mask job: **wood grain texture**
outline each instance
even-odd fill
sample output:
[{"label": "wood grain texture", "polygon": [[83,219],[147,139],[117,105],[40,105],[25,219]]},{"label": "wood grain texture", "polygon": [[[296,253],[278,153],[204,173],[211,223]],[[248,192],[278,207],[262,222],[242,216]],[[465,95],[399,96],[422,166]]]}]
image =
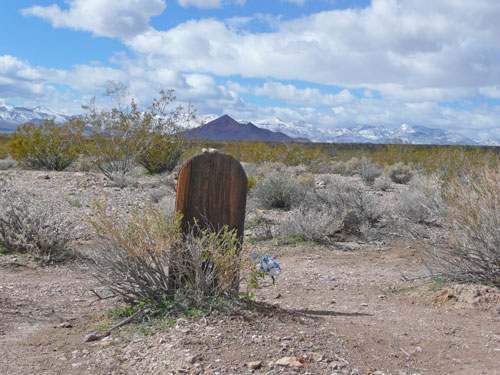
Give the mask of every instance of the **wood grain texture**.
[{"label": "wood grain texture", "polygon": [[236,229],[241,244],[243,237],[247,190],[248,183],[245,171],[238,161],[229,155],[217,152],[207,152],[196,156],[187,161],[179,172],[176,201],[176,211],[183,215],[181,223],[182,230],[185,234],[191,229],[195,219],[202,228],[211,228],[218,231],[226,225],[231,229]]}]

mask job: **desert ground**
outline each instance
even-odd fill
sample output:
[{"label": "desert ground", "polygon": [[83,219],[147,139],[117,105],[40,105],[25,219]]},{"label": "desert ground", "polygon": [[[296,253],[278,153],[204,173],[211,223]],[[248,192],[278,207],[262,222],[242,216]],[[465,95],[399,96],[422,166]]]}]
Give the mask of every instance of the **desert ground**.
[{"label": "desert ground", "polygon": [[[452,283],[429,277],[429,268],[424,255],[435,243],[418,237],[390,234],[392,229],[378,235],[339,238],[320,244],[307,241],[281,241],[261,235],[259,231],[274,231],[286,212],[259,209],[250,198],[247,209],[248,221],[245,244],[260,254],[271,254],[281,262],[281,274],[274,285],[266,278],[252,302],[239,306],[230,312],[213,312],[154,325],[144,322],[134,322],[112,331],[110,335],[100,340],[85,342],[86,335],[101,332],[122,319],[109,315],[124,304],[115,298],[104,299],[108,292],[91,275],[85,261],[73,260],[42,265],[37,260],[23,254],[1,254],[0,260],[0,374],[386,374],[500,374],[500,291],[493,286]],[[162,201],[169,205],[175,197],[175,182],[155,176],[141,176],[135,185],[118,188],[101,175],[88,172],[51,172],[8,170],[0,172],[0,188],[4,196],[15,189],[31,192],[34,202],[45,202],[57,220],[72,218],[78,222],[74,245],[82,254],[95,245],[86,233],[84,217],[93,215],[92,200],[105,198],[108,206],[124,217],[134,208],[156,203],[155,192],[162,190]],[[407,187],[395,186],[387,191],[373,193],[384,202],[389,201]],[[443,228],[430,226],[419,229],[428,237],[439,238]],[[255,215],[266,218],[267,229],[256,226]],[[399,221],[394,212],[388,210],[385,219]],[[295,357],[295,363],[282,364],[285,357]],[[315,176],[317,187],[325,183]]]}]

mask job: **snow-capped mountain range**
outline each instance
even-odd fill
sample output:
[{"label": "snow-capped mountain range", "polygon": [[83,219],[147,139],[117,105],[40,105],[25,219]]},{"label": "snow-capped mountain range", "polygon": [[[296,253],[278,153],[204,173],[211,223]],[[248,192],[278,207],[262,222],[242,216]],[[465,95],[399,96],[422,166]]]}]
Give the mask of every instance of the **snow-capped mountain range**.
[{"label": "snow-capped mountain range", "polygon": [[24,107],[15,107],[0,101],[0,131],[7,132],[15,130],[17,126],[28,122],[37,123],[41,123],[45,120],[55,118],[57,122],[64,122],[69,116],[62,115],[48,109],[39,107],[34,107],[30,108]]},{"label": "snow-capped mountain range", "polygon": [[307,123],[301,121],[288,123],[276,118],[267,120],[254,121],[253,123],[259,127],[275,131],[279,131],[293,137],[302,137],[307,138],[314,142],[337,143],[373,143],[378,144],[398,142],[416,144],[468,145],[472,145],[485,144],[495,146],[500,146],[500,142],[492,140],[485,142],[478,142],[449,131],[419,126],[412,126],[407,124],[403,124],[398,127],[392,129],[382,126],[371,126],[365,125],[347,128],[319,128]]},{"label": "snow-capped mountain range", "polygon": [[[257,120],[250,121],[258,127],[276,132],[281,132],[293,138],[306,138],[314,142],[333,143],[387,143],[402,142],[414,144],[473,145],[479,145],[500,146],[500,142],[496,140],[478,142],[449,131],[444,130],[404,124],[392,129],[382,126],[376,126],[364,125],[346,128],[320,128],[308,123],[301,121],[286,122],[276,118]],[[37,107],[16,107],[0,101],[0,132],[12,132],[18,125],[28,122],[41,123],[46,119],[55,118],[57,122],[62,122],[70,117],[45,108]],[[220,116],[214,115],[205,115],[200,117],[203,123],[209,123]],[[246,124],[248,120],[237,121]],[[198,122],[190,126],[199,126]]]}]

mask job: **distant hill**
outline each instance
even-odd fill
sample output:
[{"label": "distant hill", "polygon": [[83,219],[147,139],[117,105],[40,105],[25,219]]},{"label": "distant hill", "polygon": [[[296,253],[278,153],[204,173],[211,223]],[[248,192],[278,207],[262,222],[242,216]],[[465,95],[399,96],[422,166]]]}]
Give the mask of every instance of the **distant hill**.
[{"label": "distant hill", "polygon": [[250,122],[245,124],[238,122],[229,116],[228,115],[224,115],[203,125],[192,129],[186,132],[186,138],[191,139],[222,140],[235,140],[285,142],[311,142],[306,138],[293,138],[281,132],[276,132],[266,129],[260,128]]}]

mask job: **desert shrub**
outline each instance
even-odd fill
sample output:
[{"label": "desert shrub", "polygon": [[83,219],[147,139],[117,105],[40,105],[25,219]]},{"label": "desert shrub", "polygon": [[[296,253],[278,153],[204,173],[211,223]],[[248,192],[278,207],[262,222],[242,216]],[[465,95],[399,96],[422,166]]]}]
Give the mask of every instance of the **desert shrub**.
[{"label": "desert shrub", "polygon": [[17,164],[17,162],[13,159],[9,157],[5,159],[0,159],[0,170],[7,170],[15,168]]},{"label": "desert shrub", "polygon": [[[360,222],[366,222],[371,225],[377,223],[386,212],[386,208],[382,203],[373,193],[366,191],[360,186],[352,182],[350,183],[344,179],[337,178],[332,180],[330,184],[330,199],[336,206],[347,212],[351,212],[357,217]],[[348,217],[353,215],[347,215]]]},{"label": "desert shrub", "polygon": [[[151,145],[138,155],[138,163],[144,167],[149,173],[154,174],[168,172],[172,172],[179,162],[183,153],[184,145],[184,139],[179,135],[169,135],[162,131],[152,135]],[[174,124],[170,127],[174,128]]]},{"label": "desert shrub", "polygon": [[70,244],[74,237],[72,232],[76,223],[56,218],[49,203],[43,204],[35,200],[33,196],[27,193],[11,191],[0,198],[0,248],[13,253],[27,253],[37,258],[44,263],[60,260],[71,254]]},{"label": "desert shrub", "polygon": [[391,180],[388,178],[384,176],[379,176],[381,177],[378,177],[374,180],[373,187],[375,190],[386,191],[390,189],[391,187]]},{"label": "desert shrub", "polygon": [[266,162],[256,167],[257,174],[260,178],[264,177],[270,174],[271,173],[277,172],[286,173],[287,169],[286,165],[280,162]]},{"label": "desert shrub", "polygon": [[394,183],[403,184],[407,184],[412,178],[414,173],[411,167],[402,163],[397,163],[391,166],[387,166],[384,172]]},{"label": "desert shrub", "polygon": [[185,112],[182,106],[169,110],[169,106],[176,99],[172,90],[160,91],[160,98],[154,100],[148,111],[141,111],[133,99],[129,102],[127,88],[122,84],[113,84],[113,88],[107,89],[106,94],[115,99],[116,107],[111,110],[97,110],[94,100],[84,107],[87,111],[83,123],[88,136],[84,140],[84,154],[97,169],[112,181],[115,177],[129,174],[137,163],[142,164],[150,173],[159,173],[173,169],[177,163],[183,148],[183,139],[179,131],[178,123],[191,121],[194,117],[194,111],[189,107]]},{"label": "desert shrub", "polygon": [[415,223],[429,225],[437,225],[441,223],[446,211],[446,205],[442,197],[441,188],[441,183],[436,177],[429,177],[419,176],[419,179],[414,179],[407,189],[400,192],[396,200],[395,209],[398,215]]},{"label": "desert shrub", "polygon": [[437,265],[441,267],[445,274],[459,281],[477,282],[487,284],[491,284],[500,287],[500,176],[498,169],[490,169],[485,167],[480,170],[473,171],[449,182],[446,188],[445,195],[449,205],[449,215],[453,231],[453,235],[449,248],[435,250],[430,254]]},{"label": "desert shrub", "polygon": [[283,172],[275,171],[270,173],[259,181],[255,186],[253,190],[253,195],[261,207],[269,209],[277,208],[278,209],[288,210],[295,206],[299,206],[307,191],[307,187]]},{"label": "desert shrub", "polygon": [[343,217],[342,231],[351,234],[359,234],[363,226],[373,226],[377,224],[388,211],[380,199],[374,194],[365,190],[360,186],[339,176],[332,176],[328,182],[326,189],[318,190],[314,190],[306,197],[305,204],[311,207],[316,205],[320,205],[321,209],[325,209],[335,213],[335,217]]},{"label": "desert shrub", "polygon": [[360,175],[365,183],[372,184],[378,176],[379,177],[382,173],[382,169],[370,159],[366,158],[362,158],[361,161],[362,161],[360,166],[361,172],[360,170]]},{"label": "desert shrub", "polygon": [[365,182],[370,184],[374,182],[375,178],[379,177],[382,173],[381,169],[378,165],[374,163],[372,159],[363,156],[360,158],[355,157],[346,162],[345,166],[345,170],[344,174],[351,175],[359,175]]},{"label": "desert shrub", "polygon": [[136,305],[149,305],[156,308],[169,309],[174,306],[192,307],[214,301],[221,296],[230,296],[235,290],[234,282],[238,275],[241,264],[237,237],[235,232],[224,229],[217,233],[206,230],[196,230],[197,235],[191,234],[183,235],[180,230],[179,217],[175,219],[152,207],[141,211],[135,210],[127,221],[121,221],[106,212],[106,208],[101,205],[97,217],[90,221],[100,248],[91,254],[92,262],[91,267],[97,280],[127,302]]},{"label": "desert shrub", "polygon": [[153,190],[150,194],[150,199],[155,203],[159,203],[162,199],[162,198],[166,196],[169,192],[168,188],[164,187],[162,188]]},{"label": "desert shrub", "polygon": [[10,152],[9,149],[8,144],[10,140],[10,135],[8,134],[1,134],[0,132],[0,159],[4,159],[8,157]]},{"label": "desert shrub", "polygon": [[298,238],[319,243],[330,243],[334,235],[342,230],[344,223],[344,214],[340,211],[325,207],[304,205],[291,211],[280,227],[280,233],[283,238]]},{"label": "desert shrub", "polygon": [[113,181],[113,186],[118,187],[121,189],[128,187],[128,186],[137,187],[137,186],[139,182],[137,176],[138,175],[127,174],[122,171],[120,172],[115,172],[111,173],[111,181]]},{"label": "desert shrub", "polygon": [[346,172],[346,162],[345,162],[342,160],[338,160],[336,161],[332,161],[330,164],[330,169],[331,173],[335,174],[344,175]]},{"label": "desert shrub", "polygon": [[9,144],[12,157],[27,168],[34,169],[41,169],[61,171],[65,169],[77,159],[80,151],[79,140],[81,136],[81,131],[78,126],[74,126],[79,120],[70,120],[63,124],[56,124],[54,120],[45,120],[42,125],[37,125],[29,123],[18,126],[17,130],[12,134],[12,138]]}]

